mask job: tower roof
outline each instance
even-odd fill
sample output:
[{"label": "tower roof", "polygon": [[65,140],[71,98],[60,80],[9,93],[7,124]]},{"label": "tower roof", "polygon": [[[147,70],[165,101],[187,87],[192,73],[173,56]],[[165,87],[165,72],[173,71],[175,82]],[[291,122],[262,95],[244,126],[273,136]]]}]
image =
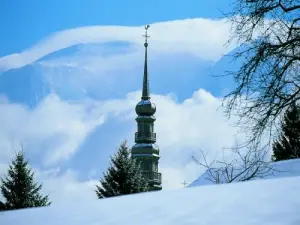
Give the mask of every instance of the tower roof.
[{"label": "tower roof", "polygon": [[142,35],[145,37],[145,41],[144,45],[145,49],[145,55],[144,70],[143,83],[142,98],[143,100],[147,100],[150,99],[149,81],[148,75],[147,60],[147,50],[148,44],[147,40],[149,36],[147,35],[147,31],[150,26],[151,25],[147,25],[146,27],[145,25],[145,35]]}]

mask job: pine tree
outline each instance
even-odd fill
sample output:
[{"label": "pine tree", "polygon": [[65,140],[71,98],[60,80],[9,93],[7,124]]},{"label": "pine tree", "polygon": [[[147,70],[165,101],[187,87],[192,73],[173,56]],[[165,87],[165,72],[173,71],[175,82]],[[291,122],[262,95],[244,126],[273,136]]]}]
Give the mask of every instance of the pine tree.
[{"label": "pine tree", "polygon": [[7,177],[1,179],[1,191],[4,198],[7,202],[0,202],[0,210],[8,210],[26,208],[32,207],[47,206],[51,204],[48,199],[48,196],[43,196],[38,192],[42,189],[42,184],[38,184],[34,183],[34,173],[29,167],[28,162],[24,158],[24,153],[22,152],[17,153],[15,158],[9,166],[8,173]]},{"label": "pine tree", "polygon": [[100,186],[96,185],[96,193],[99,198],[104,198],[122,195],[137,193],[148,191],[148,184],[142,175],[139,165],[136,161],[130,157],[130,151],[125,140],[120,146],[117,153],[114,157],[111,157],[111,161],[110,166],[107,170],[103,177],[100,181]]},{"label": "pine tree", "polygon": [[300,158],[300,107],[294,103],[291,106],[287,111],[284,116],[283,120],[281,124],[282,130],[281,134],[277,141],[276,140],[273,144],[273,155],[272,159],[275,161],[287,160],[288,159]]}]

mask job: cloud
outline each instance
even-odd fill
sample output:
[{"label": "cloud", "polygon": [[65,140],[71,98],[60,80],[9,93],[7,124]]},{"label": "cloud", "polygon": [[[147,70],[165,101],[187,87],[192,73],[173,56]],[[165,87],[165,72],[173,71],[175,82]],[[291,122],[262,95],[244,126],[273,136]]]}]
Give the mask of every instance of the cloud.
[{"label": "cloud", "polygon": [[[200,149],[208,153],[208,160],[219,156],[224,147],[232,147],[237,140],[243,140],[243,135],[236,135],[237,129],[230,125],[231,121],[226,120],[222,111],[218,109],[221,103],[221,99],[215,97],[203,89],[200,89],[194,93],[192,97],[187,99],[181,103],[177,103],[172,96],[153,96],[153,99],[157,106],[157,120],[156,125],[157,139],[161,152],[161,168],[162,172],[166,172],[169,176],[164,176],[164,183],[170,188],[176,184],[168,185],[180,178],[190,183],[203,172],[203,169],[196,165],[191,156],[199,156]],[[179,182],[177,181],[177,187]]]},{"label": "cloud", "polygon": [[[15,154],[23,145],[26,157],[33,168],[36,173],[37,182],[43,183],[42,193],[50,194],[50,198],[53,203],[67,201],[73,199],[88,198],[93,196],[94,180],[82,181],[78,180],[78,172],[70,169],[65,170],[61,170],[59,166],[63,166],[65,161],[70,160],[75,152],[79,150],[80,146],[89,134],[94,129],[104,123],[105,117],[101,112],[100,104],[95,104],[91,101],[81,102],[68,102],[61,100],[56,94],[51,94],[44,99],[36,108],[31,109],[21,104],[10,103],[5,97],[1,97],[0,108],[1,112],[0,123],[0,178],[6,175],[8,166]],[[0,201],[4,197],[0,195]]]},{"label": "cloud", "polygon": [[43,171],[36,169],[36,175],[37,181],[43,183],[43,187],[42,192],[45,194],[49,195],[49,198],[53,205],[74,200],[77,201],[92,199],[94,199],[97,197],[95,193],[95,185],[98,184],[98,180],[91,179],[86,181],[79,181],[78,175],[77,171],[71,170],[70,169],[62,173],[61,172],[60,168],[54,168],[54,169]]},{"label": "cloud", "polygon": [[[231,121],[228,121],[223,114],[222,110],[218,110],[220,106],[222,99],[214,97],[211,93],[203,89],[198,89],[190,98],[186,99],[182,102],[177,102],[175,94],[165,95],[152,95],[152,98],[157,107],[155,127],[155,131],[157,134],[157,143],[160,148],[160,169],[163,174],[163,180],[164,188],[177,188],[181,186],[183,181],[191,182],[200,175],[204,168],[200,168],[192,159],[192,156],[199,156],[200,150],[208,153],[207,158],[209,160],[220,156],[224,148],[228,148],[234,146],[237,142],[241,142],[245,140],[243,134],[237,134],[237,129],[231,125],[237,119],[233,117]],[[140,91],[129,93],[125,99],[118,99],[106,101],[102,106],[102,110],[111,113],[116,117],[126,121],[131,121],[134,125],[128,131],[127,137],[131,137],[131,144],[133,141],[133,133],[135,129],[135,120],[136,115],[133,109],[139,100],[141,95]]]},{"label": "cloud", "polygon": [[[132,138],[129,144],[133,144],[133,133],[136,126],[134,121],[135,115],[134,108],[140,98],[140,91],[130,93],[123,99],[117,99],[102,101],[87,100],[83,102],[64,102],[54,95],[48,96],[36,109],[30,110],[21,105],[6,102],[0,105],[2,116],[0,122],[2,128],[0,134],[1,144],[9,146],[10,137],[34,148],[25,148],[25,150],[38,156],[43,156],[44,162],[49,164],[47,171],[37,166],[38,180],[44,183],[44,193],[51,194],[53,201],[59,202],[67,200],[79,195],[83,198],[94,198],[94,187],[102,171],[96,171],[99,164],[107,163],[109,158],[102,158],[83,179],[78,176],[79,168],[63,170],[59,168],[63,164],[61,160],[66,159],[72,160],[73,153],[79,149],[81,144],[95,127],[101,125],[104,121],[108,123],[113,120],[103,120],[108,117],[118,118],[120,122],[115,124],[114,132],[118,132],[118,127],[122,126],[122,122],[131,122],[132,126],[128,128],[126,136]],[[217,110],[222,100],[215,97],[203,89],[199,89],[189,98],[182,102],[177,102],[174,95],[153,95],[152,99],[156,103],[157,107],[155,130],[157,134],[157,143],[161,150],[160,171],[163,175],[163,189],[181,188],[183,181],[191,182],[205,171],[192,161],[192,155],[196,155],[199,148],[209,153],[209,157],[214,157],[225,147],[230,147],[239,139],[244,137],[235,137],[236,131],[223,116],[222,112]],[[10,155],[1,150],[1,156],[6,153],[6,163]]]},{"label": "cloud", "polygon": [[0,157],[2,161],[10,159],[16,151],[20,149],[21,143],[26,150],[34,154],[42,155],[43,161],[46,165],[50,164],[54,164],[62,160],[68,159],[78,148],[86,137],[96,126],[100,125],[104,122],[104,118],[95,105],[83,104],[74,102],[70,103],[63,101],[55,94],[52,94],[47,97],[34,109],[30,109],[20,104],[14,104],[7,101],[0,104],[1,115],[0,120],[0,146],[1,150]]},{"label": "cloud", "polygon": [[[225,19],[214,20],[210,19],[198,18],[196,19],[189,19],[155,23],[151,25],[149,32],[151,39],[151,49],[154,51],[167,52],[169,53],[184,52],[199,56],[205,59],[216,61],[224,54],[236,47],[234,43],[226,47],[224,45],[228,39],[230,34],[230,23]],[[142,45],[143,41],[141,34],[143,31],[143,27],[109,26],[90,26],[84,27],[76,28],[55,33],[28,49],[20,53],[17,53],[0,58],[0,71],[4,72],[10,69],[19,68],[35,61],[49,54],[74,45],[82,43],[103,43],[113,41],[125,41],[138,45]]]},{"label": "cloud", "polygon": [[[162,174],[164,189],[174,189],[183,187],[184,180],[189,183],[195,180],[204,170],[191,159],[193,155],[197,157],[200,149],[208,153],[208,160],[221,156],[222,148],[234,146],[236,142],[244,140],[244,135],[237,135],[237,129],[231,126],[231,121],[227,121],[219,107],[222,99],[215,97],[205,90],[199,89],[189,98],[182,102],[177,102],[175,95],[151,95],[157,107],[155,129],[157,136],[157,143],[160,148],[161,159],[160,160],[159,169]],[[140,91],[129,93],[125,99],[116,99],[103,102],[102,107],[103,112],[107,112],[115,117],[119,118],[123,121],[132,121],[135,128],[135,123],[134,118],[137,116],[133,110],[140,98]],[[127,137],[132,137],[129,144],[133,144],[133,133],[131,127],[128,131]]]}]

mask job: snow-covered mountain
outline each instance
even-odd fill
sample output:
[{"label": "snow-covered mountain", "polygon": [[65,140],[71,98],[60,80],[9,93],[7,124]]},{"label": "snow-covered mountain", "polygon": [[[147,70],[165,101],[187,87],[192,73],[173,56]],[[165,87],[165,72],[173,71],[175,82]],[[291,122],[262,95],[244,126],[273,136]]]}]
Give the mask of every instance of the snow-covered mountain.
[{"label": "snow-covered mountain", "polygon": [[45,76],[41,75],[40,67],[36,64],[32,64],[23,67],[19,69],[14,69],[0,74],[0,95],[5,95],[9,100],[13,102],[17,102],[25,104],[29,106],[33,106],[42,99],[50,93],[50,86],[48,81]]},{"label": "snow-covered mountain", "polygon": [[[89,98],[102,100],[110,98],[123,97],[129,92],[139,90],[141,87],[144,61],[143,48],[134,45],[127,42],[114,42],[103,44],[78,44],[52,53],[30,64],[20,68],[9,70],[0,74],[0,95],[6,95],[10,101],[22,103],[27,105],[33,107],[46,96],[52,92],[67,100],[76,100],[84,98]],[[190,96],[193,92],[201,87],[210,90],[217,95],[222,95],[222,89],[228,89],[231,84],[231,78],[217,78],[211,76],[212,72],[224,69],[228,69],[229,65],[225,58],[221,58],[219,62],[215,63],[211,61],[202,59],[193,55],[186,53],[171,54],[151,52],[151,47],[149,50],[149,70],[151,82],[150,86],[152,92],[159,94],[175,93],[180,101]]]}]

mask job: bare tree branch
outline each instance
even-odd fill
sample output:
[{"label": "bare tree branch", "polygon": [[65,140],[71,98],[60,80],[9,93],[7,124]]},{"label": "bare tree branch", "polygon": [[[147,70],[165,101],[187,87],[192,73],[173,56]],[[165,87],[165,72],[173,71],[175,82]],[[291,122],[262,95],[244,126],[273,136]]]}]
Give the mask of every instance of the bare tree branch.
[{"label": "bare tree branch", "polygon": [[206,169],[205,175],[205,179],[211,182],[216,184],[238,182],[248,181],[257,178],[263,178],[269,176],[273,174],[275,170],[272,164],[268,158],[269,156],[267,148],[263,148],[259,150],[256,148],[249,148],[248,146],[247,151],[243,152],[241,148],[233,148],[232,152],[234,156],[232,160],[228,161],[223,156],[222,160],[214,160],[210,163],[208,163],[206,156],[202,150],[200,151],[201,155],[200,161],[193,156],[193,160],[199,165]]},{"label": "bare tree branch", "polygon": [[237,125],[243,126],[247,123],[246,131],[250,133],[249,143],[258,143],[263,133],[267,131],[272,132],[278,119],[293,102],[299,101],[300,97],[300,0],[236,0],[232,12],[226,15],[232,23],[233,34],[229,42],[236,41],[241,45],[241,49],[232,55],[233,60],[242,59],[242,65],[238,71],[229,71],[227,75],[232,76],[236,84],[236,88],[225,97],[223,104],[226,113],[229,117],[235,112],[240,118]]}]

